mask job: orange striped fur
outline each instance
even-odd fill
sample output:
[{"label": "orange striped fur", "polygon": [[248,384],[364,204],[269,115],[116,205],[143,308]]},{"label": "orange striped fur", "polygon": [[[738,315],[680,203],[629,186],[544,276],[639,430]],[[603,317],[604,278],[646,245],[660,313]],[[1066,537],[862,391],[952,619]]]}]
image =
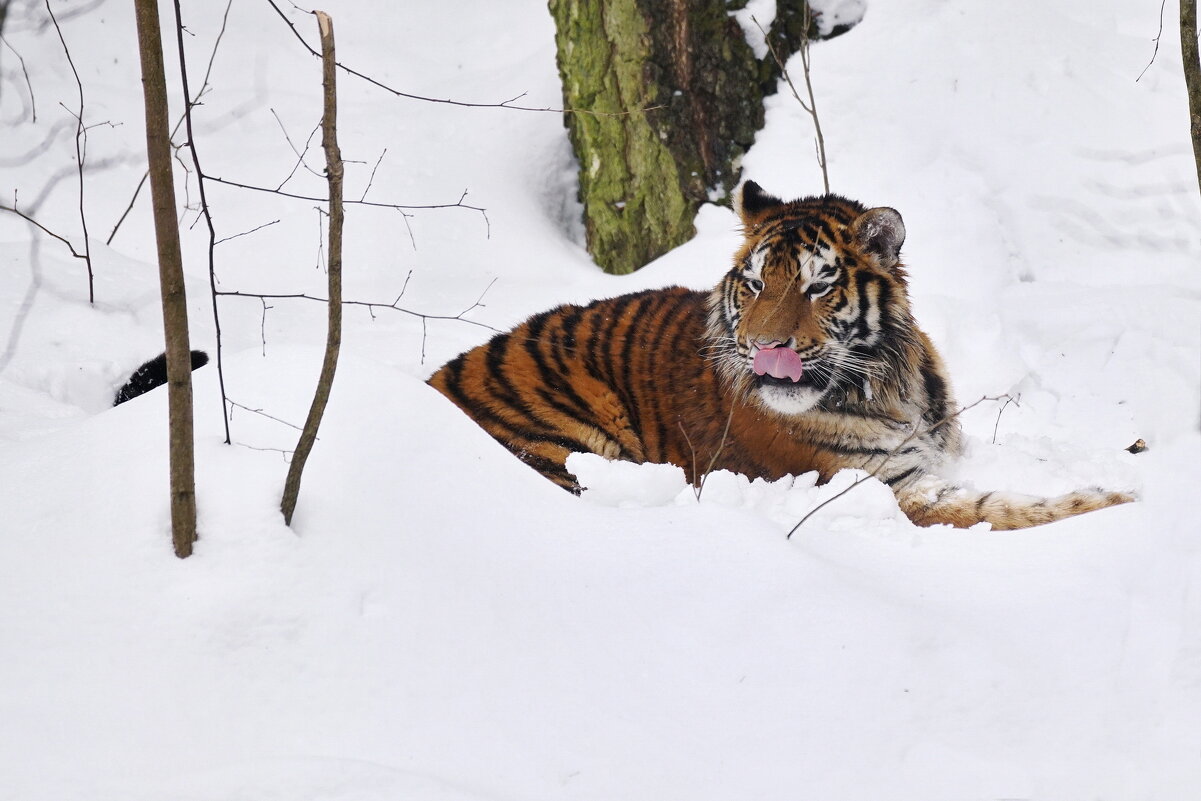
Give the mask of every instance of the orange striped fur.
[{"label": "orange striped fur", "polygon": [[1088,489],[1049,499],[975,492],[944,483],[933,476],[942,459],[958,454],[961,436],[946,370],[934,346],[911,318],[900,248],[906,234],[900,215],[890,208],[870,208],[833,194],[783,203],[749,181],[736,192],[735,205],[746,233],[732,269],[712,292],[704,293],[675,287],[549,310],[447,363],[429,381],[523,461],[569,491],[581,489],[564,464],[570,452],[594,452],[610,459],[679,464],[694,483],[710,468],[770,479],[817,470],[823,482],[845,467],[869,470],[892,487],[903,510],[918,525],[945,523],[964,528],[983,521],[1000,530],[1027,527],[1133,500],[1129,495]]}]

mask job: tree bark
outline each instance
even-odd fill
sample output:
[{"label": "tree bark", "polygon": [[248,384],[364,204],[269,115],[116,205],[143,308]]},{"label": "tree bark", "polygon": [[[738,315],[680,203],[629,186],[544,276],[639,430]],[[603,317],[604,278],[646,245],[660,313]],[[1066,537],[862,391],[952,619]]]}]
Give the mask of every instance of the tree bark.
[{"label": "tree bark", "polygon": [[[764,120],[762,97],[773,90],[780,72],[774,58],[757,59],[737,21],[728,12],[739,4],[716,0],[548,0],[557,28],[557,49],[568,131],[580,166],[579,181],[589,251],[600,266],[610,273],[629,273],[694,236],[693,219],[701,203],[725,198],[738,181],[741,159]],[[795,51],[799,42],[814,33],[803,0],[782,0],[768,36],[783,59]]]},{"label": "tree bark", "polygon": [[1197,7],[1196,0],[1180,0],[1180,30],[1182,55],[1189,105],[1191,137],[1197,170],[1198,187],[1201,192],[1201,58],[1198,51]]},{"label": "tree bark", "polygon": [[190,555],[197,537],[191,369],[191,359],[185,289],[174,192],[168,110],[159,15],[156,0],[135,0],[135,7],[144,94],[148,163],[159,266],[168,377],[170,484],[172,531],[175,554],[182,559]]},{"label": "tree bark", "polygon": [[304,466],[316,440],[317,434],[330,394],[340,351],[342,320],[342,246],[344,211],[343,206],[343,183],[344,167],[336,137],[337,98],[336,93],[336,62],[332,19],[323,11],[313,11],[318,20],[322,49],[324,112],[322,122],[322,143],[326,157],[329,192],[328,313],[327,342],[323,364],[312,404],[288,471],[281,507],[286,524],[290,526],[297,501]]}]

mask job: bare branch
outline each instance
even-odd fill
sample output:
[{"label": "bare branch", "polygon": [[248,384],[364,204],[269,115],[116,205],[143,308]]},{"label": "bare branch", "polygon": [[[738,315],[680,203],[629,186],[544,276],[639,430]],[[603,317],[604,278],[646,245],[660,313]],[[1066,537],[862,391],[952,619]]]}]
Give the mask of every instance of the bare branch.
[{"label": "bare branch", "polygon": [[286,178],[280,183],[277,189],[281,189],[295,174],[301,165],[309,172],[315,176],[324,179],[324,174],[309,166],[305,160],[305,156],[310,148],[312,138],[320,128],[320,122],[313,128],[305,142],[305,147],[303,151],[297,149],[276,111],[272,108],[270,110],[281,130],[289,146],[298,159]]},{"label": "bare branch", "polygon": [[256,414],[289,427],[298,431],[302,431],[301,427],[266,413],[260,408],[252,408],[236,402],[226,397],[225,402],[232,407],[241,409],[248,412]]},{"label": "bare branch", "polygon": [[[363,307],[372,312],[377,309],[390,309],[407,315],[425,320],[437,320],[458,321],[486,329],[498,333],[502,331],[489,325],[464,317],[472,311],[485,305],[482,302],[484,296],[495,283],[497,279],[493,280],[473,304],[457,314],[451,315],[426,314],[399,306],[400,297],[391,303],[348,300],[342,300],[342,305]],[[262,300],[299,299],[323,303],[328,303],[329,299],[302,293],[259,293],[240,291],[218,290],[217,294],[221,296],[254,298]]]},{"label": "bare branch", "polygon": [[[37,120],[36,98],[25,62],[21,55],[11,44],[6,38],[0,35],[0,40],[18,59],[28,92],[30,100],[31,119],[31,123],[36,124]],[[0,21],[0,31],[4,26]],[[7,9],[7,3],[3,7]]]},{"label": "bare branch", "polygon": [[[507,100],[497,103],[478,103],[459,101],[447,98],[441,99],[404,92],[396,89],[338,62],[335,66],[345,72],[398,97],[425,102],[436,103],[467,108],[488,108],[505,109],[530,112],[539,112],[563,114],[585,114],[593,116],[614,117],[641,114],[660,109],[666,106],[660,105],[622,112],[600,112],[584,109],[569,109],[550,107],[533,107],[512,105],[525,96],[523,92]],[[296,38],[312,55],[320,57],[319,53],[304,39],[295,26],[273,0],[266,0],[290,29]],[[305,10],[293,4],[298,10]]]},{"label": "bare branch", "polygon": [[[173,139],[180,128],[184,124],[186,116],[190,111],[211,89],[209,81],[217,53],[225,33],[229,10],[228,4],[223,18],[222,25],[209,56],[209,60],[201,87],[185,106],[185,111],[179,118],[170,132]],[[105,244],[111,244],[121,226],[135,204],[141,190],[145,184],[148,176],[148,171],[143,175],[135,189],[127,206],[115,224],[107,239]]]},{"label": "bare branch", "polygon": [[367,184],[360,198],[360,201],[365,200],[366,196],[370,189],[373,183],[375,175],[387,152],[386,146],[382,151],[370,174]]},{"label": "bare branch", "polygon": [[234,239],[252,234],[267,227],[277,224],[282,221],[279,218],[270,222],[262,224],[246,231],[217,240],[212,244],[215,246]]},{"label": "bare branch", "polygon": [[1137,84],[1141,79],[1154,63],[1156,59],[1163,30],[1163,17],[1166,4],[1166,0],[1162,0],[1159,15],[1159,26],[1157,35],[1153,38],[1154,44],[1154,49],[1150,60],[1136,79]]},{"label": "bare branch", "polygon": [[1020,393],[1015,397],[1005,396],[1005,401],[998,412],[991,441],[992,444],[996,444],[996,439],[999,427],[999,423],[1002,415],[1005,410],[1011,403],[1016,406],[1020,407],[1020,401],[1021,397]]},{"label": "bare branch", "polygon": [[[379,208],[386,208],[400,210],[425,210],[459,208],[479,212],[486,223],[488,237],[490,237],[490,221],[484,208],[471,205],[463,202],[468,193],[465,189],[459,200],[454,203],[416,205],[387,203],[361,200],[344,200],[344,204],[360,205]],[[244,183],[206,174],[205,177],[209,180],[239,189],[275,194],[284,197],[318,203],[327,203],[328,199],[312,196],[302,195],[281,190]]]},{"label": "bare branch", "polygon": [[84,97],[83,86],[64,36],[49,1],[45,0],[45,6],[59,38],[77,86],[79,101],[78,113],[74,115],[76,119],[76,130],[75,143],[78,177],[78,202],[80,221],[83,234],[84,259],[87,267],[89,294],[89,303],[95,303],[94,273],[92,264],[85,209],[84,182],[84,167],[86,156],[87,129],[83,124],[84,106]]},{"label": "bare branch", "polygon": [[[800,40],[798,48],[802,61],[805,83],[809,100],[808,105],[802,100],[782,59],[775,48],[768,33],[752,14],[751,19],[761,32],[772,56],[779,67],[793,95],[804,111],[810,115],[815,127],[817,159],[822,172],[825,194],[830,192],[824,137],[816,107],[815,98],[811,80],[810,41],[807,36]],[[804,29],[809,31],[811,10],[806,2],[803,20]]]},{"label": "bare branch", "polygon": [[[179,0],[174,0],[174,7],[181,83],[184,97],[187,101],[183,117],[187,135],[186,146],[190,153],[196,173],[201,215],[205,221],[208,231],[208,270],[210,282],[212,312],[215,326],[217,370],[219,387],[222,397],[223,420],[225,433],[225,443],[230,445],[231,439],[228,414],[224,403],[226,396],[223,365],[222,336],[217,299],[217,285],[215,269],[215,248],[217,244],[216,233],[206,196],[205,177],[196,146],[192,115],[194,104],[189,87],[185,45],[183,35],[184,28]],[[222,25],[217,40],[218,45],[224,34],[232,4],[229,0],[222,19]],[[216,44],[208,65],[211,70],[216,50]],[[205,85],[209,76],[206,72]]]},{"label": "bare branch", "polygon": [[52,231],[33,218],[16,208],[14,203],[13,207],[0,204],[0,211],[5,211],[17,215],[48,235],[64,243],[70,251],[73,257],[80,259],[86,259],[87,255],[79,253],[68,239]]},{"label": "bare branch", "polygon": [[[416,210],[428,210],[437,209],[460,208],[481,212],[485,209],[467,204],[462,202],[469,193],[465,190],[458,201],[454,203],[414,205],[378,202],[361,200],[346,200],[345,203],[350,204],[381,208]],[[284,197],[323,204],[328,202],[328,198],[322,198],[308,195],[304,195],[236,181],[206,174],[206,179],[236,188],[274,194]]]}]

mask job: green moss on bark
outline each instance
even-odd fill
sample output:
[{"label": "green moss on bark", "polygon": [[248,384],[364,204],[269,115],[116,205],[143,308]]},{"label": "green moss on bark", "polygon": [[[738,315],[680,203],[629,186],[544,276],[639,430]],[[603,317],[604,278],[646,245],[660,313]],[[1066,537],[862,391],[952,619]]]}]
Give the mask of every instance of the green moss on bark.
[{"label": "green moss on bark", "polygon": [[[757,61],[738,23],[728,13],[739,5],[717,0],[549,0],[557,28],[557,52],[566,108],[576,110],[565,119],[580,168],[580,195],[583,202],[588,249],[602,269],[612,273],[629,273],[694,236],[693,220],[700,203],[723,196],[737,183],[740,160],[763,122],[762,97],[780,74],[771,58]],[[770,32],[782,56],[793,52],[798,34],[795,10],[804,6],[799,0],[780,0],[779,22]]]}]

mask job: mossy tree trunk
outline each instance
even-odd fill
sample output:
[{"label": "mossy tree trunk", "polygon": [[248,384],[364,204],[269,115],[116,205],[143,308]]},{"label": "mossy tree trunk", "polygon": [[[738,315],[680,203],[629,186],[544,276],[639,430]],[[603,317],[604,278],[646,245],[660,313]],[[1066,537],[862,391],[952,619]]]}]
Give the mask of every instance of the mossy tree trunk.
[{"label": "mossy tree trunk", "polygon": [[[600,266],[610,273],[630,273],[692,237],[695,213],[703,202],[724,198],[737,182],[740,160],[764,122],[763,96],[774,90],[780,70],[772,56],[757,59],[732,11],[746,4],[744,0],[548,0],[556,24],[558,61],[563,87],[567,127],[580,166],[579,181],[589,251]],[[769,34],[777,53],[785,59],[814,31],[803,0],[780,0]]]}]

